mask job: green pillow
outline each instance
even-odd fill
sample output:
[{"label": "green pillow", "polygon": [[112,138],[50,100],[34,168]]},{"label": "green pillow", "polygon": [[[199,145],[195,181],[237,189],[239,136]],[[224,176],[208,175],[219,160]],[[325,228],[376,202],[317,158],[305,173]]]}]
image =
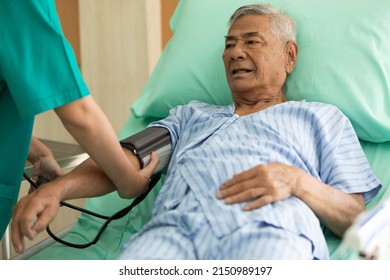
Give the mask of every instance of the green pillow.
[{"label": "green pillow", "polygon": [[[360,139],[375,142],[390,141],[390,6],[388,0],[361,0],[357,1],[345,0],[268,0],[267,3],[280,7],[294,18],[297,24],[299,52],[298,61],[295,69],[286,82],[286,95],[289,100],[298,100],[319,101],[336,105],[349,117]],[[171,20],[171,27],[174,32],[140,97],[131,108],[134,115],[138,117],[155,117],[159,118],[167,116],[170,108],[180,104],[185,104],[192,100],[198,100],[218,104],[227,104],[232,102],[221,56],[224,48],[224,37],[227,33],[229,17],[238,7],[256,2],[245,0],[228,1],[224,0],[181,0]]]}]

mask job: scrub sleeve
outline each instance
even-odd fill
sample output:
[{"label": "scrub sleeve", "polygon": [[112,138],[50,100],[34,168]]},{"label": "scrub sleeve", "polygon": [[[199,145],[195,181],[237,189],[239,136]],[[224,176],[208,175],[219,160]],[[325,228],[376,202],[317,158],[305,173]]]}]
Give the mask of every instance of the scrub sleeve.
[{"label": "scrub sleeve", "polygon": [[57,14],[54,0],[1,0],[0,5],[0,32],[1,36],[0,51],[0,157],[0,239],[1,239],[12,215],[12,208],[18,197],[21,180],[27,157],[35,115],[45,111],[50,110],[89,95],[89,91],[80,73],[72,48],[63,34]]}]

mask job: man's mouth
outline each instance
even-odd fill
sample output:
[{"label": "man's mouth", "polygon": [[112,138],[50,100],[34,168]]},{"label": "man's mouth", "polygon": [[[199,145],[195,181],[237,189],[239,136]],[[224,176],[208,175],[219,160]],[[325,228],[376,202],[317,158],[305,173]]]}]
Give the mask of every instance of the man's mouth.
[{"label": "man's mouth", "polygon": [[249,69],[239,68],[241,69],[235,69],[232,71],[232,75],[239,75],[249,73],[253,71]]}]

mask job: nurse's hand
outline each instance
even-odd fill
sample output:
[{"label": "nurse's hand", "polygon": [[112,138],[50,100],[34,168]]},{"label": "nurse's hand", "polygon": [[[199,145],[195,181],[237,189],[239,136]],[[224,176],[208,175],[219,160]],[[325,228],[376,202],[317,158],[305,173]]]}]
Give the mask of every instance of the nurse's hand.
[{"label": "nurse's hand", "polygon": [[[45,156],[37,158],[34,162],[32,162],[33,167],[32,176],[32,181],[37,182],[39,176],[40,176],[50,181],[54,180],[55,179],[60,176],[64,175],[64,171],[61,168],[56,160],[53,156]],[[36,189],[34,187],[30,187],[30,192],[31,192]]]},{"label": "nurse's hand", "polygon": [[51,181],[64,174],[64,172],[61,168],[56,160],[53,156],[46,156],[38,159],[34,162],[32,163],[33,167],[33,170],[32,175],[33,179],[37,179],[39,175]]},{"label": "nurse's hand", "polygon": [[55,159],[52,151],[40,140],[34,136],[32,136],[29,150],[27,160],[31,163],[33,167],[32,176],[32,180],[36,182],[39,176],[51,181],[64,174],[63,170],[61,168]]},{"label": "nurse's hand", "polygon": [[18,201],[13,210],[13,217],[11,223],[11,237],[12,243],[17,253],[23,253],[25,249],[24,237],[26,237],[32,240],[40,232],[45,229],[54,218],[56,216],[59,209],[60,203],[59,197],[49,191],[42,191],[49,183]]}]

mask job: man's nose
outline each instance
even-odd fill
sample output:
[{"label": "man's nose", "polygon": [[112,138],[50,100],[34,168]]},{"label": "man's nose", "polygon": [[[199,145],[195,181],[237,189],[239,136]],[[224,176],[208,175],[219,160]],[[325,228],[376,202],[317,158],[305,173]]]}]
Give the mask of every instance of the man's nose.
[{"label": "man's nose", "polygon": [[231,50],[230,57],[231,60],[241,60],[246,58],[246,51],[245,42],[238,40],[237,42]]}]

